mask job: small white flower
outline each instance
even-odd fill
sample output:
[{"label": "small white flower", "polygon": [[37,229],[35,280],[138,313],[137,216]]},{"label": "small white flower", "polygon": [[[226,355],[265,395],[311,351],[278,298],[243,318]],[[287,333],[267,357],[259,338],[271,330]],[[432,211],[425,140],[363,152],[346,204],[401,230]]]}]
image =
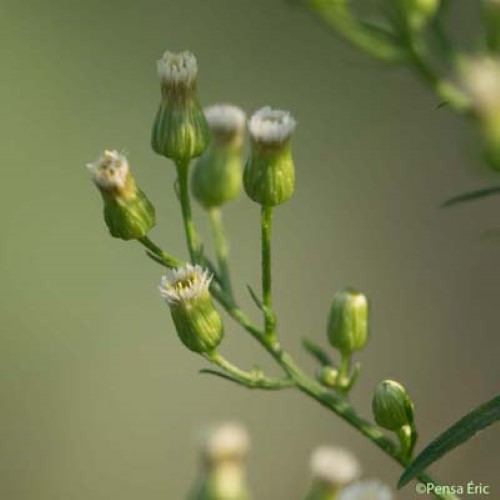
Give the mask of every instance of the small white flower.
[{"label": "small white flower", "polygon": [[311,456],[311,470],[314,478],[337,487],[346,485],[356,479],[361,474],[361,467],[356,457],[349,451],[342,448],[322,446],[316,449]]},{"label": "small white flower", "polygon": [[196,57],[190,51],[186,51],[178,53],[173,53],[166,50],[161,59],[157,61],[157,69],[159,77],[162,83],[176,85],[181,85],[190,86],[196,79],[198,68]]},{"label": "small white flower", "polygon": [[204,269],[200,266],[187,263],[185,266],[173,270],[171,279],[167,276],[162,277],[159,289],[161,295],[169,305],[173,305],[197,299],[208,293],[209,286],[212,278],[208,270]]},{"label": "small white flower", "polygon": [[211,461],[219,461],[227,459],[242,459],[248,452],[250,445],[250,441],[249,436],[245,428],[240,424],[233,422],[226,422],[210,430],[204,437],[204,452],[207,458]]},{"label": "small white flower", "polygon": [[97,186],[105,190],[114,189],[122,189],[125,187],[127,178],[129,174],[129,166],[126,157],[115,150],[105,150],[98,160],[97,160],[86,165],[91,174],[93,180]]},{"label": "small white flower", "polygon": [[384,484],[379,481],[373,480],[371,481],[362,481],[354,483],[342,489],[339,495],[339,500],[392,500],[393,496],[391,490]]},{"label": "small white flower", "polygon": [[284,142],[290,138],[296,126],[296,121],[289,112],[281,110],[273,109],[267,106],[260,109],[253,114],[248,123],[250,134],[253,140],[267,144],[280,143]]},{"label": "small white flower", "polygon": [[242,132],[245,126],[246,114],[242,109],[234,105],[228,104],[215,104],[204,109],[205,116],[212,132],[233,133]]},{"label": "small white flower", "polygon": [[462,82],[466,92],[469,94],[478,112],[485,117],[500,112],[500,59],[486,56],[477,58],[468,58],[463,62],[461,74]]}]

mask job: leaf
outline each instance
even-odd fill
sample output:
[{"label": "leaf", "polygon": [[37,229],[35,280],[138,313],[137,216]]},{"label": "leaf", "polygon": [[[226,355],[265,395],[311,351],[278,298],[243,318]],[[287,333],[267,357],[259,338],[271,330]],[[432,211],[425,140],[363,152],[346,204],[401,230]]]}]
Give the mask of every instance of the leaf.
[{"label": "leaf", "polygon": [[442,204],[442,207],[448,207],[465,202],[472,201],[482,198],[497,194],[500,194],[500,186],[494,186],[458,195],[448,200]]},{"label": "leaf", "polygon": [[204,374],[208,374],[220,377],[221,378],[228,380],[248,388],[250,386],[249,385],[237,378],[230,375],[226,373],[211,369],[207,368],[206,368],[199,370],[199,373]]},{"label": "leaf", "polygon": [[491,425],[500,419],[500,394],[489,401],[476,408],[454,424],[428,445],[410,464],[399,479],[398,487],[399,489],[422,472],[430,465],[452,450],[465,442],[479,431]]},{"label": "leaf", "polygon": [[261,301],[258,297],[257,295],[250,285],[247,285],[247,289],[252,299],[256,305],[259,310],[263,310],[263,305]]},{"label": "leaf", "polygon": [[163,259],[162,261],[162,259],[151,252],[150,251],[146,251],[146,255],[154,261],[162,266],[169,268],[169,267]]},{"label": "leaf", "polygon": [[332,366],[333,363],[330,357],[320,346],[313,342],[307,339],[303,339],[302,344],[305,350],[309,352],[318,362],[324,366]]}]

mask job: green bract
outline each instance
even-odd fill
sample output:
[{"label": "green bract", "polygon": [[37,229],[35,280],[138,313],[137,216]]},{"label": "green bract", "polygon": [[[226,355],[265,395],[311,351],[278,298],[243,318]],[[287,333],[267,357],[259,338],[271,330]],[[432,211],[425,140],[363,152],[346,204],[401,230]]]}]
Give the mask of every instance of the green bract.
[{"label": "green bract", "polygon": [[124,240],[139,239],[145,236],[155,225],[155,208],[146,196],[141,190],[137,189],[133,196],[126,198],[122,198],[118,196],[114,196],[104,191],[101,191],[104,202],[104,217],[110,233],[113,237],[120,238]]},{"label": "green bract", "polygon": [[376,387],[372,402],[372,408],[375,420],[380,426],[393,431],[397,431],[404,426],[413,424],[414,415],[414,407],[404,387],[400,384],[391,380],[386,380],[379,383]]}]

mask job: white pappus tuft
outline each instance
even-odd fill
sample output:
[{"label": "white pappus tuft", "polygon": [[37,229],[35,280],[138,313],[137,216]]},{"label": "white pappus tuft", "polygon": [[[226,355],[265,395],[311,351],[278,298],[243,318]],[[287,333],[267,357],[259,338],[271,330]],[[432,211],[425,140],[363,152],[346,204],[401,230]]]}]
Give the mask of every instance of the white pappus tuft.
[{"label": "white pappus tuft", "polygon": [[389,487],[377,480],[372,480],[370,481],[362,481],[351,484],[340,491],[339,496],[339,500],[393,500],[393,495]]},{"label": "white pappus tuft", "polygon": [[282,143],[290,138],[296,126],[297,122],[289,112],[281,110],[273,109],[269,106],[265,106],[254,113],[248,122],[249,131],[252,138],[255,142],[270,143]]},{"label": "white pappus tuft", "polygon": [[173,53],[166,50],[161,59],[157,61],[157,69],[159,77],[162,83],[168,84],[189,86],[195,82],[198,70],[197,60],[193,53],[189,51],[185,51],[178,53]]},{"label": "white pappus tuft", "polygon": [[204,109],[204,113],[210,128],[213,132],[234,133],[243,131],[245,125],[246,115],[244,111],[237,106],[230,104],[215,104]]},{"label": "white pappus tuft", "polygon": [[198,265],[192,265],[188,263],[184,266],[176,269],[172,271],[172,277],[163,276],[159,288],[161,295],[169,305],[177,304],[189,301],[194,300],[208,293],[208,291],[212,277],[208,270]]},{"label": "white pappus tuft", "polygon": [[101,156],[95,161],[87,164],[87,167],[95,184],[102,189],[123,189],[126,184],[127,178],[129,174],[129,165],[126,157],[115,150],[105,150]]},{"label": "white pappus tuft", "polygon": [[212,461],[217,461],[227,459],[241,459],[247,454],[250,447],[250,439],[245,427],[238,423],[232,422],[226,422],[208,431],[204,437],[204,452],[207,458]]},{"label": "white pappus tuft", "polygon": [[313,477],[316,479],[335,486],[343,486],[355,480],[361,474],[361,467],[356,457],[349,451],[343,448],[323,446],[316,449],[311,456],[311,469]]},{"label": "white pappus tuft", "polygon": [[461,74],[463,86],[472,99],[478,111],[484,114],[491,112],[496,112],[500,106],[500,59],[486,56],[477,58],[468,58],[463,62]]}]

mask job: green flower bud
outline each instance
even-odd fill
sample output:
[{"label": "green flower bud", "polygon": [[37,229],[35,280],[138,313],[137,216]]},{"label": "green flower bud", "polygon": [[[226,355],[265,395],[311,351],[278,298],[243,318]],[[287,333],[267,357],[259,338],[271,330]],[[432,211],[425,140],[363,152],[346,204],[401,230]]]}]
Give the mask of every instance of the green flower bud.
[{"label": "green flower bud", "polygon": [[192,500],[248,500],[250,496],[248,490],[244,462],[249,446],[249,439],[246,430],[239,424],[227,423],[211,431],[206,437],[203,446],[202,455],[204,468],[201,477],[190,498]]},{"label": "green flower bud", "polygon": [[223,335],[223,327],[221,318],[214,306],[209,290],[211,279],[208,271],[197,265],[186,264],[183,268],[174,269],[172,279],[163,276],[160,287],[160,293],[170,307],[171,315],[179,337],[185,346],[192,351],[199,353],[207,353],[213,351],[221,342]]},{"label": "green flower bud", "polygon": [[256,112],[249,121],[249,128],[251,139],[251,152],[245,167],[243,180],[246,193],[254,201],[264,206],[274,206],[285,202],[292,196],[295,184],[295,173],[290,144],[291,136],[296,125],[295,119],[287,112],[264,107]]},{"label": "green flower bud", "polygon": [[329,387],[335,388],[337,386],[339,374],[338,370],[332,366],[322,366],[317,376],[318,381],[323,385]]},{"label": "green flower bud", "polygon": [[112,236],[125,240],[138,239],[145,236],[155,224],[155,209],[144,193],[137,187],[135,181],[130,173],[128,162],[125,156],[120,154],[116,151],[105,151],[98,160],[87,165],[92,177],[102,196],[104,203],[104,215],[105,221]]},{"label": "green flower bud", "polygon": [[485,156],[490,165],[496,170],[500,170],[500,58],[483,56],[485,57],[465,58],[461,61],[460,74],[463,87],[471,101],[474,114],[479,123],[483,136]]},{"label": "green flower bud", "polygon": [[199,103],[196,91],[197,62],[195,56],[190,52],[175,54],[167,51],[157,63],[161,86],[162,99],[156,116],[152,132],[152,148],[158,154],[179,161],[186,161],[201,154],[206,148],[210,139],[209,128],[204,114]]},{"label": "green flower bud", "polygon": [[390,380],[386,380],[379,383],[376,387],[372,402],[372,408],[375,420],[377,424],[386,429],[393,431],[398,431],[404,426],[413,424],[414,415],[414,407],[404,387],[395,381]]},{"label": "green flower bud", "polygon": [[192,188],[193,194],[200,204],[207,208],[218,207],[237,196],[241,188],[241,174],[242,166],[241,153],[245,124],[245,113],[238,107],[226,104],[212,106],[206,109],[205,113],[212,135],[212,140],[208,148],[198,160],[195,165],[192,180]]},{"label": "green flower bud", "polygon": [[369,310],[367,297],[359,292],[349,289],[337,293],[334,297],[331,307],[328,320],[327,329],[328,338],[331,345],[336,348],[345,355],[348,355],[355,351],[361,350],[366,344],[368,337],[368,316]]},{"label": "green flower bud", "polygon": [[338,498],[338,491],[356,479],[361,474],[361,468],[358,460],[351,452],[342,448],[322,446],[316,449],[312,454],[310,463],[313,482],[310,490],[306,497],[306,500],[334,500]]}]

